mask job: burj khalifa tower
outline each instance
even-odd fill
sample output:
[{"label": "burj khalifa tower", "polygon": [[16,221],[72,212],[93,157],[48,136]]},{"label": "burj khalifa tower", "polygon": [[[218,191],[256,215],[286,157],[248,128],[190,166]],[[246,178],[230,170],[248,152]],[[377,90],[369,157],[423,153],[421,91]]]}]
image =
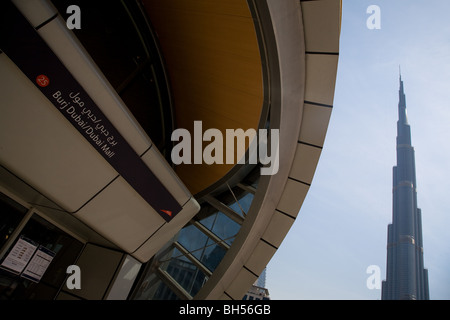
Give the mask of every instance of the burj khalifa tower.
[{"label": "burj khalifa tower", "polygon": [[400,81],[397,130],[397,165],[393,167],[393,205],[392,224],[388,224],[387,255],[386,279],[382,284],[382,300],[429,300],[428,271],[424,268],[421,211],[417,206],[417,192],[414,149],[411,143],[411,130],[408,122],[403,82],[400,74]]}]

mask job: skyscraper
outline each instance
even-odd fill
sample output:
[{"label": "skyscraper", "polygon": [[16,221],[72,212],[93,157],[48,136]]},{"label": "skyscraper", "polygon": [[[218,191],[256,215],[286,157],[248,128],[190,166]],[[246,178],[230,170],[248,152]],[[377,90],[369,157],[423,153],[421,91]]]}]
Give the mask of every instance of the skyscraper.
[{"label": "skyscraper", "polygon": [[400,75],[399,103],[398,108],[399,119],[397,123],[397,165],[393,167],[393,209],[392,224],[388,224],[387,255],[387,264],[386,279],[382,285],[382,300],[429,300],[428,275],[427,269],[424,269],[421,215],[421,211],[417,206],[417,198],[414,148],[412,147],[410,126],[408,122],[403,82]]}]

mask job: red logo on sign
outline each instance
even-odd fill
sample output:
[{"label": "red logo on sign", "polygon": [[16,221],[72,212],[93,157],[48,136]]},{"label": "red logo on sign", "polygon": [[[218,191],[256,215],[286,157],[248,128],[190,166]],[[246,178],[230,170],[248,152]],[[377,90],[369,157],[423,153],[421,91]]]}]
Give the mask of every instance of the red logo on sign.
[{"label": "red logo on sign", "polygon": [[161,210],[163,209],[159,210],[166,214],[170,216],[171,218],[172,216],[172,211],[166,210]]},{"label": "red logo on sign", "polygon": [[39,75],[38,77],[37,75],[36,82],[40,87],[44,87],[48,86],[50,82],[49,78],[45,75]]}]

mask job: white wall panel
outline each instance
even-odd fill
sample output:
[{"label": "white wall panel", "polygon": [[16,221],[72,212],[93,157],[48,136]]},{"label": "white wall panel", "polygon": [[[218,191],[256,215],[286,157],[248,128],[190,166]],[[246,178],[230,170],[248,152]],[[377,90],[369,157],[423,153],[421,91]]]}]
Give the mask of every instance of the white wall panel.
[{"label": "white wall panel", "polygon": [[338,55],[308,54],[306,56],[306,78],[305,97],[305,101],[313,102],[332,106],[334,98],[334,91],[337,73]]},{"label": "white wall panel", "polygon": [[340,15],[335,13],[340,11],[340,0],[322,0],[320,1],[303,1],[301,2],[305,35],[305,39],[306,51],[319,52],[331,52],[335,53],[339,52],[340,20]]},{"label": "white wall panel", "polygon": [[116,172],[69,123],[14,64],[5,54],[0,54],[0,120],[0,163],[6,167],[15,174],[66,210],[75,211],[117,176]]},{"label": "white wall panel", "polygon": [[289,176],[297,180],[310,184],[312,183],[313,178],[321,153],[321,149],[319,148],[299,143],[296,150],[296,153]]},{"label": "white wall panel", "polygon": [[74,215],[89,225],[98,232],[118,245],[123,249],[129,253],[133,252],[143,243],[159,228],[166,222],[133,188],[121,177],[119,177],[104,190]]},{"label": "white wall panel", "polygon": [[313,105],[306,103],[304,105],[301,130],[299,137],[299,141],[311,144],[317,146],[322,147],[324,143],[327,130],[332,111],[332,108],[320,106]]}]

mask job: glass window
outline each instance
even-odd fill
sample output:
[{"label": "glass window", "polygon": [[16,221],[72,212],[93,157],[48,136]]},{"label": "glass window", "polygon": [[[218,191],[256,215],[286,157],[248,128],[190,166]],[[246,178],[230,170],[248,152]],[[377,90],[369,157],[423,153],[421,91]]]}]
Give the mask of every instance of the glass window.
[{"label": "glass window", "polygon": [[204,219],[200,220],[200,223],[210,230],[218,237],[222,240],[229,245],[231,245],[235,236],[239,231],[240,225],[232,220],[222,212],[218,212]]},{"label": "glass window", "polygon": [[244,211],[245,214],[247,214],[251,206],[252,200],[253,202],[254,195],[250,193],[247,193],[239,199],[238,198],[238,202],[233,202],[229,204],[229,207],[235,211],[236,212],[242,215],[242,211]]},{"label": "glass window", "polygon": [[254,194],[250,193],[248,193],[243,196],[243,197],[238,200],[241,206],[244,210],[247,214],[250,208],[254,198]]},{"label": "glass window", "polygon": [[216,220],[213,227],[212,227],[211,231],[228,244],[231,245],[233,241],[235,236],[236,236],[240,229],[240,225],[232,220],[227,216],[221,212],[218,211]]},{"label": "glass window", "polygon": [[171,290],[155,273],[151,273],[142,283],[134,298],[136,300],[178,300],[178,297]]},{"label": "glass window", "polygon": [[208,217],[201,220],[200,219],[200,223],[210,230],[212,229],[215,221],[217,217],[217,211],[215,214],[211,215]]},{"label": "glass window", "polygon": [[0,192],[0,250],[6,242],[25,216],[28,210],[5,195]]},{"label": "glass window", "polygon": [[238,186],[234,186],[236,187],[230,188],[222,193],[216,197],[219,201],[227,205],[234,211],[243,217],[245,217],[249,210],[254,197],[254,195],[246,190],[245,190]]},{"label": "glass window", "polygon": [[213,240],[209,239],[207,246],[204,251],[203,257],[201,261],[211,272],[215,272],[214,271],[222,260],[226,253],[226,250],[221,246],[214,242]]},{"label": "glass window", "polygon": [[[181,230],[176,241],[180,244],[194,256],[207,268],[213,273],[223,259],[227,251],[224,247],[213,240],[214,236],[209,237],[194,225],[190,224]],[[162,269],[166,270],[180,285],[193,296],[196,294],[209,278],[203,273],[177,249],[173,249],[168,259],[159,260]],[[194,219],[213,233],[218,239],[231,246],[241,226],[215,207],[211,205],[207,202],[203,202],[199,212]],[[224,192],[214,196],[218,200],[229,207],[234,211],[244,217],[248,213],[255,195],[246,189],[236,186],[230,190],[229,186]],[[165,293],[148,299],[174,298],[175,294],[170,289],[161,284],[161,292]],[[259,167],[257,167],[247,178],[247,183],[256,187],[259,176]],[[253,296],[245,296],[249,299],[254,300]]]},{"label": "glass window", "polygon": [[79,254],[83,247],[82,243],[64,232],[38,215],[34,214],[24,227],[16,241],[2,258],[0,262],[3,262],[14,247],[23,237],[37,246],[41,245],[52,252],[54,256],[44,273],[41,279],[36,282],[25,278],[20,274],[15,274],[4,269],[0,269],[0,300],[6,300],[43,299],[53,299],[59,290],[65,279],[67,267],[75,262]]},{"label": "glass window", "polygon": [[172,258],[168,261],[164,262],[161,266],[161,270],[166,270],[168,274],[192,296],[193,296],[200,290],[207,278],[205,274],[198,269],[193,263],[183,256],[181,252],[176,249],[173,250]]},{"label": "glass window", "polygon": [[199,260],[202,260],[203,250],[209,238],[202,232],[198,228],[193,225],[189,225],[180,231],[179,236],[177,241],[187,250],[194,256]]}]

